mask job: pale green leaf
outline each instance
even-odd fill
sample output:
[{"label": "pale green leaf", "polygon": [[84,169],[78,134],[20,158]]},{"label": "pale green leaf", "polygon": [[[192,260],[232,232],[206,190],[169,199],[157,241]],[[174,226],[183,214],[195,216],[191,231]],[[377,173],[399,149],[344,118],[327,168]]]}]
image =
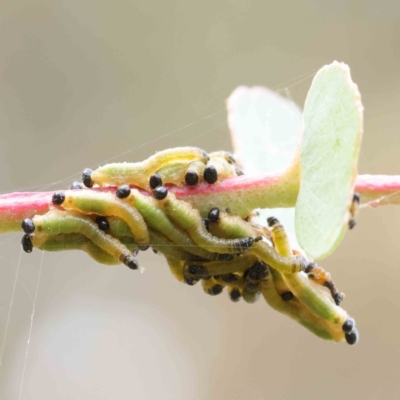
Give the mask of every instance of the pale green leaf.
[{"label": "pale green leaf", "polygon": [[[273,173],[287,168],[292,163],[298,144],[298,137],[301,129],[302,115],[300,108],[291,100],[276,93],[264,87],[250,87],[243,86],[236,88],[227,101],[228,119],[235,155],[239,163],[247,174]],[[294,208],[259,210],[260,214],[254,219],[262,225],[266,225],[266,217],[275,216],[282,222],[294,248],[299,248],[295,235],[294,222]]]},{"label": "pale green leaf", "polygon": [[297,239],[305,252],[315,259],[320,259],[328,255],[336,248],[347,229],[349,207],[352,199],[357,171],[357,164],[362,132],[362,123],[363,109],[358,89],[351,79],[349,67],[342,63],[335,62],[324,67],[316,74],[306,99],[303,115],[303,133],[300,156],[301,170],[300,190],[295,210],[295,223]]},{"label": "pale green leaf", "polygon": [[301,110],[294,102],[264,87],[251,87],[241,86],[235,89],[227,101],[228,119],[234,151],[238,161],[248,174],[270,173],[287,168],[292,161],[297,147],[297,137],[300,132],[302,120]]}]

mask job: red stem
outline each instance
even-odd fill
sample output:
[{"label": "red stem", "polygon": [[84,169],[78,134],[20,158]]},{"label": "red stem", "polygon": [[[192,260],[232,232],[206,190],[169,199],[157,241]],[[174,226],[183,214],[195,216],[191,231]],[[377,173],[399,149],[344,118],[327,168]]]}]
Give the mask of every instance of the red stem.
[{"label": "red stem", "polygon": [[[45,214],[52,206],[51,199],[54,191],[50,192],[19,192],[0,195],[0,233],[20,230],[21,221],[25,218],[30,218],[37,214]],[[197,187],[186,187],[182,188],[172,187],[169,189],[174,192],[178,198],[193,202],[192,199],[207,198],[212,204],[218,204],[217,200],[218,196],[234,192],[236,193],[240,192],[242,197],[258,188],[275,186],[279,180],[279,176],[275,175],[263,175],[261,176],[243,176],[227,179],[217,185],[201,185]],[[355,189],[361,196],[362,204],[376,207],[380,205],[396,204],[400,204],[400,176],[370,175],[361,175],[357,177]],[[276,204],[275,207],[294,207],[293,196],[288,196],[286,203],[284,198],[280,204]],[[97,188],[91,190],[111,191],[115,191],[115,187],[107,187],[103,188]],[[265,205],[261,204],[258,206],[262,207]]]}]

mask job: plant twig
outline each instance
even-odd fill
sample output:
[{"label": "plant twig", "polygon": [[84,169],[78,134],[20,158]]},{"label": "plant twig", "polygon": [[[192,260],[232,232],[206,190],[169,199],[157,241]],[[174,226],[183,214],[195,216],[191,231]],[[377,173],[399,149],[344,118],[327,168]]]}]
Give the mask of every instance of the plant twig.
[{"label": "plant twig", "polygon": [[[171,187],[170,190],[174,192],[177,197],[190,203],[201,212],[206,214],[210,208],[215,207],[224,208],[229,207],[235,210],[240,216],[248,215],[250,211],[256,208],[289,208],[295,206],[298,192],[298,183],[290,177],[289,172],[279,174],[247,176],[247,175],[226,179],[217,185],[210,185],[206,184],[195,187]],[[53,206],[51,200],[53,192],[17,192],[13,193],[0,195],[0,233],[20,231],[21,221],[26,218],[30,218],[37,214],[44,214]],[[400,205],[400,176],[372,175],[359,175],[356,181],[355,190],[361,195],[362,205],[375,207],[385,205],[395,204]],[[115,191],[115,187],[94,188],[90,190]]]}]

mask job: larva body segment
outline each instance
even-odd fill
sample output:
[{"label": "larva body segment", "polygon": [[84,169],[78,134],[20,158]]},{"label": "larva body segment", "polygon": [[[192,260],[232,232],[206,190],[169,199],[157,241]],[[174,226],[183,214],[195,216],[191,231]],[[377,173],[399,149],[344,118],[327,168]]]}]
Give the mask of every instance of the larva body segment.
[{"label": "larva body segment", "polygon": [[221,294],[225,287],[226,286],[218,282],[213,278],[211,278],[207,280],[202,280],[203,291],[204,290],[207,294],[214,296]]},{"label": "larva body segment", "polygon": [[209,159],[208,154],[203,150],[196,147],[178,147],[158,152],[143,162],[129,163],[116,163],[108,164],[93,171],[91,175],[92,182],[100,186],[108,184],[119,186],[123,184],[134,185],[149,191],[149,180],[150,176],[169,164],[174,164],[186,162],[187,164],[193,161],[198,160],[207,163]]},{"label": "larva body segment", "polygon": [[295,320],[316,335],[327,340],[336,340],[330,333],[326,326],[326,323],[320,318],[314,315],[308,308],[301,304],[298,300],[294,299],[292,301],[288,302],[283,301],[281,296],[276,289],[274,280],[269,278],[261,280],[261,293],[268,304],[277,311]]},{"label": "larva body segment", "polygon": [[136,243],[141,250],[146,250],[149,246],[149,237],[147,227],[142,216],[135,208],[127,206],[127,204],[115,197],[112,193],[102,192],[93,192],[85,190],[80,191],[71,191],[65,192],[65,199],[61,204],[64,209],[69,210],[75,210],[87,215],[114,216],[121,218],[127,223],[130,228]]},{"label": "larva body segment", "polygon": [[206,263],[202,262],[193,262],[190,264],[197,265],[202,265],[205,271],[205,275],[212,276],[217,275],[221,275],[238,272],[244,273],[257,259],[254,255],[248,252],[243,253],[235,257],[233,261],[210,261]]},{"label": "larva body segment", "polygon": [[243,298],[247,303],[252,303],[256,302],[259,298],[261,293],[261,279],[267,279],[269,272],[269,268],[266,264],[261,261],[257,260],[250,268],[246,273],[244,285],[242,293]]},{"label": "larva body segment", "polygon": [[203,177],[204,171],[206,165],[203,163],[199,161],[194,161],[189,164],[185,172],[185,183],[190,186],[193,186],[198,184],[198,183],[203,181]]},{"label": "larva body segment", "polygon": [[79,233],[83,235],[97,246],[121,262],[128,264],[132,259],[132,255],[129,249],[118,240],[100,230],[95,222],[92,221],[90,217],[86,217],[75,211],[67,211],[53,210],[42,216],[38,215],[32,219],[38,233],[42,232],[48,235],[69,234]]},{"label": "larva body segment", "polygon": [[[68,234],[49,235],[45,234],[37,234],[31,238],[34,247],[44,251],[54,252],[70,250],[80,250],[85,252],[97,262],[106,265],[116,265],[121,264],[121,260],[115,257],[98,246],[84,235],[79,233],[72,233]],[[132,239],[130,244],[123,240],[119,239],[129,250],[132,253],[137,248],[134,244]]]},{"label": "larva body segment", "polygon": [[[319,326],[320,330],[323,325],[329,333],[332,339],[338,341],[347,339],[346,333],[344,332],[342,327],[349,318],[347,312],[335,304],[326,287],[314,282],[303,272],[299,273],[287,273],[282,274],[282,278],[296,299],[308,309],[317,318],[318,324],[313,317],[311,326]],[[269,218],[268,223],[271,229],[272,239],[277,249],[283,253],[288,254],[292,254],[287,236],[283,227],[276,218]],[[302,315],[308,318],[310,314],[307,312],[300,313],[297,308],[295,316]],[[309,325],[308,320],[304,320],[304,325]]]},{"label": "larva body segment", "polygon": [[[288,257],[280,255],[273,247],[263,240],[257,240],[249,249],[249,251],[272,267],[283,273],[295,273],[301,271],[305,268],[305,261],[302,256]],[[230,237],[244,237],[248,236],[253,237],[258,237],[257,233],[250,223],[246,222],[238,216],[221,213],[221,217],[215,222],[215,227],[213,227],[214,224],[210,224],[210,230],[213,231],[213,229],[223,235]]]},{"label": "larva body segment", "polygon": [[205,248],[199,246],[184,232],[177,228],[165,214],[161,208],[159,202],[149,196],[143,195],[137,190],[133,189],[129,198],[125,200],[138,210],[143,217],[147,225],[152,229],[158,232],[167,238],[176,245],[180,245],[186,252],[196,255],[205,259],[214,260],[220,259],[222,255],[215,251],[210,251]]},{"label": "larva body segment", "polygon": [[183,265],[184,265],[182,261],[177,259],[171,258],[166,257],[167,262],[171,272],[174,277],[179,281],[183,283],[184,282]]},{"label": "larva body segment", "polygon": [[206,230],[199,212],[191,207],[191,205],[187,203],[178,201],[173,194],[169,194],[166,200],[162,202],[163,209],[170,219],[172,220],[189,234],[196,244],[206,249],[211,252],[224,253],[239,253],[251,247],[254,242],[254,238],[248,237],[237,239],[222,239],[212,235]]},{"label": "larva body segment", "polygon": [[213,166],[217,171],[217,177],[218,181],[222,181],[222,180],[236,175],[236,168],[235,161],[233,157],[230,153],[226,152],[219,151],[219,152],[210,153],[210,159],[205,167]]},{"label": "larva body segment", "polygon": [[277,219],[273,217],[267,218],[267,221],[271,231],[271,235],[274,245],[274,247],[279,254],[286,257],[290,257],[293,255],[287,235],[283,227]]},{"label": "larva body segment", "polygon": [[[157,174],[159,174],[162,179],[163,184],[170,184],[178,186],[183,186],[185,182],[185,175],[188,164],[187,162],[181,162],[179,163],[174,163],[170,165],[167,165],[161,169],[157,170]],[[203,162],[197,161],[201,164]]]}]

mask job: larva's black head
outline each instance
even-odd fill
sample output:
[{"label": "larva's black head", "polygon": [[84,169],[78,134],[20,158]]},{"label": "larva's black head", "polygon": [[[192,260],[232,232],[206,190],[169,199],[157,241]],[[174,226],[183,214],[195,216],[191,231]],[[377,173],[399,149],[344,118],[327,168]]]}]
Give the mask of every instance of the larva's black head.
[{"label": "larva's black head", "polygon": [[35,226],[32,220],[32,219],[27,218],[22,221],[21,226],[23,230],[26,234],[30,234],[34,232],[35,230]]},{"label": "larva's black head", "polygon": [[348,223],[348,226],[350,230],[354,228],[356,225],[356,221],[354,219],[350,219]]},{"label": "larva's black head", "polygon": [[212,165],[208,165],[204,170],[203,177],[206,182],[210,184],[214,184],[218,179],[218,174],[216,168]]},{"label": "larva's black head", "polygon": [[31,253],[33,249],[33,247],[31,239],[29,235],[27,234],[25,234],[22,238],[21,243],[23,250],[27,253]]},{"label": "larva's black head", "polygon": [[224,287],[221,285],[218,284],[214,285],[214,286],[210,288],[209,294],[213,295],[217,295],[221,293],[222,293]]},{"label": "larva's black head", "polygon": [[117,190],[116,191],[116,197],[120,199],[122,199],[126,198],[130,195],[131,191],[130,186],[126,184],[119,186]]},{"label": "larva's black head", "polygon": [[267,217],[267,222],[269,226],[269,227],[273,227],[275,225],[279,224],[279,220],[277,218],[273,217],[269,217],[268,219]]},{"label": "larva's black head", "polygon": [[83,187],[82,183],[75,181],[69,186],[69,188],[70,190],[83,189]]},{"label": "larva's black head", "polygon": [[185,283],[191,286],[194,286],[198,281],[197,279],[193,277],[185,276],[184,279]]},{"label": "larva's black head", "polygon": [[123,263],[131,269],[134,270],[138,269],[139,267],[138,261],[131,255],[127,255],[123,260]]},{"label": "larva's black head", "polygon": [[359,204],[361,201],[361,197],[359,193],[355,192],[353,195],[353,203],[355,203]]},{"label": "larva's black head", "polygon": [[65,196],[64,192],[60,191],[57,191],[53,194],[52,199],[52,203],[57,206],[62,205],[62,204],[65,200]]},{"label": "larva's black head", "polygon": [[163,186],[159,186],[153,190],[153,197],[158,200],[162,200],[166,198],[168,194],[168,192],[167,188]]},{"label": "larva's black head", "polygon": [[225,157],[228,162],[228,163],[233,164],[237,163],[236,162],[234,155],[232,153],[225,151],[223,152]]},{"label": "larva's black head", "polygon": [[229,294],[230,298],[233,302],[238,302],[240,300],[241,296],[240,292],[238,288],[233,288],[230,292]]},{"label": "larva's black head", "polygon": [[220,213],[220,212],[219,208],[215,207],[214,207],[209,211],[208,216],[208,220],[211,222],[215,222],[219,219]]},{"label": "larva's black head", "polygon": [[199,177],[196,171],[191,169],[190,169],[186,172],[185,177],[185,183],[190,186],[192,186],[197,185],[199,181]]},{"label": "larva's black head", "polygon": [[357,343],[358,339],[359,336],[358,331],[356,328],[352,328],[354,329],[349,333],[345,333],[345,339],[348,344],[353,345]]},{"label": "larva's black head", "polygon": [[337,306],[339,306],[343,299],[343,297],[342,293],[337,292],[332,295],[334,301]]},{"label": "larva's black head", "polygon": [[344,323],[342,327],[342,330],[346,333],[350,333],[354,330],[355,326],[355,320],[352,318],[348,318]]},{"label": "larva's black head", "polygon": [[294,297],[293,293],[289,291],[289,292],[282,293],[281,296],[282,300],[286,302],[292,300]]},{"label": "larva's black head", "polygon": [[100,230],[105,231],[107,231],[109,228],[109,224],[106,217],[102,216],[97,216],[96,218],[96,222]]},{"label": "larva's black head", "polygon": [[93,182],[91,178],[92,173],[93,171],[89,168],[87,168],[83,171],[82,176],[82,181],[85,186],[89,188],[92,188],[93,186]]},{"label": "larva's black head", "polygon": [[156,173],[151,175],[149,180],[149,184],[152,189],[154,189],[162,185],[163,184],[161,176],[158,174]]},{"label": "larva's black head", "polygon": [[201,276],[202,275],[206,275],[206,271],[204,267],[205,266],[195,265],[191,265],[187,267],[188,273],[189,273],[193,275],[197,275]]},{"label": "larva's black head", "polygon": [[241,249],[245,249],[249,248],[253,245],[254,241],[255,240],[251,237],[249,237],[245,238],[239,239]]},{"label": "larva's black head", "polygon": [[245,174],[243,170],[240,168],[236,166],[235,168],[235,172],[237,176],[241,176]]}]

